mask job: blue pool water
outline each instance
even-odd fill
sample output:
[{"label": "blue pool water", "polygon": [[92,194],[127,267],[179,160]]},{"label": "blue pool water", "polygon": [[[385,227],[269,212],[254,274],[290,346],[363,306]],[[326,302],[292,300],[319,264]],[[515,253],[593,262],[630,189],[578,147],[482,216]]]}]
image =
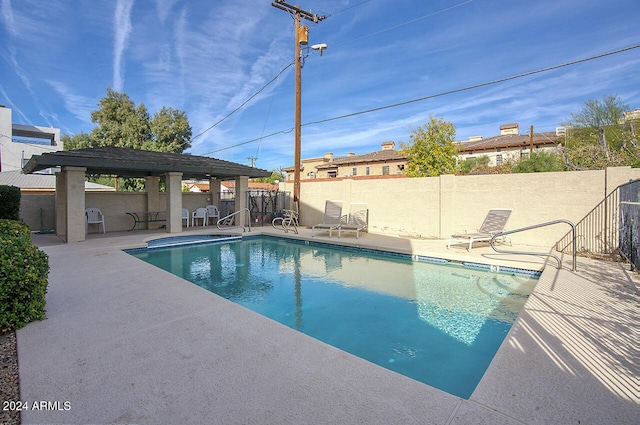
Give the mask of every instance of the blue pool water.
[{"label": "blue pool water", "polygon": [[463,398],[468,398],[480,380],[537,281],[534,275],[493,273],[457,265],[443,265],[413,260],[409,257],[337,248],[322,244],[306,243],[262,236],[233,241],[168,248],[129,251],[130,254],[192,282],[212,292],[331,345],[396,372]]}]

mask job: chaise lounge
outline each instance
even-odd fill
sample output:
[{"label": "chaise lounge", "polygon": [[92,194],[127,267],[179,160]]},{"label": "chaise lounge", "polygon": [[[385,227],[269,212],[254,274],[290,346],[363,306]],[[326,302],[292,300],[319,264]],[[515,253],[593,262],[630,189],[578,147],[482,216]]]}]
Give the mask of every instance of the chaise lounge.
[{"label": "chaise lounge", "polygon": [[466,233],[454,234],[450,236],[447,248],[450,248],[451,244],[456,240],[461,241],[468,242],[468,246],[467,250],[470,251],[474,242],[485,241],[490,241],[493,236],[503,231],[507,221],[512,211],[511,209],[491,209],[485,218],[480,228],[475,233]]},{"label": "chaise lounge", "polygon": [[327,200],[325,206],[325,210],[323,218],[323,222],[312,227],[312,232],[311,236],[313,237],[316,229],[321,230],[325,230],[329,232],[329,237],[332,237],[332,231],[339,228],[346,220],[346,216],[342,215],[342,201],[333,201]]}]

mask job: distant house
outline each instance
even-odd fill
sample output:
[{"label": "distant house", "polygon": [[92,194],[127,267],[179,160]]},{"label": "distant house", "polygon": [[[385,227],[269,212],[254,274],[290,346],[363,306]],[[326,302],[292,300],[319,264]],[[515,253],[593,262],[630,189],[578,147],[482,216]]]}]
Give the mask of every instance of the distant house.
[{"label": "distant house", "polygon": [[60,136],[60,130],[56,128],[51,128],[38,126],[22,125],[12,123],[12,110],[0,104],[0,172],[20,170],[33,155],[39,155],[48,152],[63,150],[63,146]]},{"label": "distant house", "polygon": [[[332,153],[327,153],[322,157],[305,159],[301,159],[301,180],[324,178],[375,176],[394,176],[403,175],[407,162],[407,155],[400,150],[395,150],[395,142],[391,141],[382,142],[382,150],[362,155],[351,153],[341,157],[334,157]],[[488,156],[490,161],[489,165],[494,166],[499,165],[509,160],[517,160],[527,158],[531,151],[548,150],[555,150],[559,144],[558,137],[555,132],[534,133],[532,140],[529,134],[519,134],[519,125],[515,123],[500,125],[500,135],[491,137],[486,139],[481,136],[470,137],[468,141],[458,142],[459,160]],[[287,173],[286,181],[294,181],[294,167],[287,167],[282,170]]]},{"label": "distant house", "polygon": [[[406,164],[407,156],[400,150],[395,150],[395,142],[391,141],[382,142],[381,150],[362,155],[357,155],[353,153],[349,153],[343,157],[333,157],[333,153],[327,153],[321,158],[303,159],[301,169],[301,180],[320,178],[351,177],[367,176],[402,175]],[[294,167],[282,168],[287,174],[286,181],[293,181]]]},{"label": "distant house", "polygon": [[458,142],[459,155],[457,159],[462,160],[484,156],[489,157],[489,166],[494,166],[501,165],[510,160],[516,160],[525,159],[529,157],[531,153],[543,150],[555,150],[560,143],[555,132],[549,132],[533,133],[533,138],[528,134],[519,134],[519,127],[517,123],[505,124],[500,126],[500,135],[491,137],[486,139],[481,136],[470,137],[468,141]]}]

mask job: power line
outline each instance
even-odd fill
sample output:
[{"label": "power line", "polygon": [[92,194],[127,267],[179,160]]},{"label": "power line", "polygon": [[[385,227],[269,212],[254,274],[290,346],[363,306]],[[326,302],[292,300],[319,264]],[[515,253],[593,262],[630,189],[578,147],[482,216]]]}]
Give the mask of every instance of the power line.
[{"label": "power line", "polygon": [[348,44],[376,35],[399,28],[400,27],[411,24],[420,20],[440,14],[445,12],[465,5],[470,3],[475,0],[467,0],[467,1],[460,3],[438,11],[434,12],[428,14],[384,29],[375,32],[351,39],[341,44],[336,45],[335,47],[339,47]]},{"label": "power line", "polygon": [[640,47],[640,44],[624,48],[569,62],[519,74],[487,82],[465,87],[406,101],[357,112],[336,117],[306,123],[302,125],[308,125],[322,123],[364,114],[417,102],[473,89],[487,86],[512,80],[572,65],[608,56],[630,50]]},{"label": "power line", "polygon": [[216,126],[224,121],[240,109],[255,97],[262,92],[265,88],[278,79],[279,76],[287,69],[295,63],[293,61],[287,65],[271,80],[264,85],[255,93],[246,100],[236,108],[224,117],[200,133],[190,139],[192,141],[214,128]]},{"label": "power line", "polygon": [[371,0],[365,0],[361,2],[351,6],[345,8],[335,12],[327,15],[327,18],[343,12],[350,9],[357,7],[370,1]]},{"label": "power line", "polygon": [[[444,12],[472,2],[475,0],[467,0],[467,1],[411,20],[376,32],[361,36],[341,44],[337,45],[337,47],[365,38],[395,29]],[[278,79],[281,74],[289,67],[295,63],[295,61],[290,63],[284,68],[271,80],[264,85],[255,93],[235,109],[218,121],[191,139],[192,141],[209,131],[224,121],[247,104],[250,101],[260,93],[268,86]],[[309,15],[304,17],[310,20],[325,19],[334,15],[359,6],[370,1],[371,0],[366,0],[351,6],[343,9],[326,16],[318,16],[309,12],[304,12]],[[300,9],[296,6],[290,6],[281,0],[275,2],[279,6],[275,6],[283,10],[290,11],[286,8],[294,8],[298,10]]]},{"label": "power line", "polygon": [[[370,109],[321,120],[313,121],[302,124],[304,126],[323,123],[356,116],[418,102],[474,89],[504,82],[524,77],[565,67],[593,60],[612,55],[639,48],[640,44],[636,44],[631,46],[568,62],[561,64],[530,71],[512,76],[464,87],[406,101]],[[289,128],[291,129],[278,131],[273,133],[223,148],[218,149],[204,154],[205,155],[229,149],[281,134],[290,133],[294,128]]]}]

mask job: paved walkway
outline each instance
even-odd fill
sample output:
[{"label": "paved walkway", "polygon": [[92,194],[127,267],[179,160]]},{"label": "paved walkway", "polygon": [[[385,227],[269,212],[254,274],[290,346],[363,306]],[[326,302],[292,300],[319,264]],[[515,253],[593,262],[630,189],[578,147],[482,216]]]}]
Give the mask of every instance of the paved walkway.
[{"label": "paved walkway", "polygon": [[[377,366],[290,329],[124,253],[121,248],[140,246],[146,238],[166,236],[166,232],[137,231],[92,236],[83,243],[63,244],[53,235],[34,235],[34,242],[49,255],[51,268],[47,298],[47,320],[31,323],[17,332],[22,401],[49,401],[48,410],[22,411],[22,423],[255,424],[637,424],[640,413],[638,395],[638,310],[637,283],[623,265],[579,258],[576,274],[566,264],[562,270],[547,266],[535,290],[470,400],[464,400]],[[535,257],[515,257],[495,254],[488,248],[474,248],[470,254],[461,248],[445,249],[446,242],[407,239],[369,234],[357,240],[351,235],[342,238],[341,242],[421,254],[540,269],[545,261]],[[211,232],[210,227],[189,232]]]}]

